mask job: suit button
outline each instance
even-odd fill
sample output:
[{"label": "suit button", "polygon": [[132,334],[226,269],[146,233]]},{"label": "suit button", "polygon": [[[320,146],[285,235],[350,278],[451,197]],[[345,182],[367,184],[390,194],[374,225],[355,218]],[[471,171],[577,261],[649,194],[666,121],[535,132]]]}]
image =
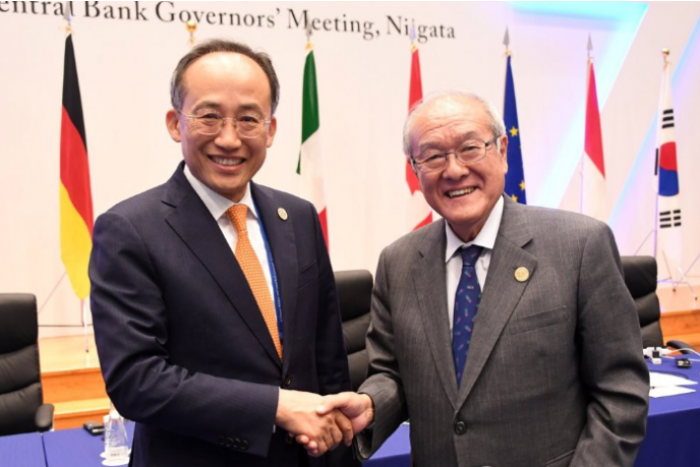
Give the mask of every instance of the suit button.
[{"label": "suit button", "polygon": [[457,435],[463,435],[467,430],[466,424],[462,421],[457,421],[454,426],[454,430]]},{"label": "suit button", "polygon": [[222,436],[220,437],[219,437],[217,441],[219,445],[224,446],[225,446],[226,438]]},{"label": "suit button", "polygon": [[286,387],[290,387],[291,383],[291,379],[289,375],[286,375],[283,381],[283,387],[288,388]]},{"label": "suit button", "polygon": [[248,440],[244,439],[240,441],[242,442],[241,443],[240,450],[245,451],[248,449],[249,445],[249,444]]},{"label": "suit button", "polygon": [[235,438],[233,444],[233,448],[237,450],[239,450],[241,446],[241,441],[239,438]]},{"label": "suit button", "polygon": [[225,439],[224,445],[226,448],[230,448],[233,446],[234,442],[235,441],[231,438],[229,437]]},{"label": "suit button", "polygon": [[288,434],[289,435],[285,436],[285,444],[289,446],[292,445],[296,445],[294,437]]}]

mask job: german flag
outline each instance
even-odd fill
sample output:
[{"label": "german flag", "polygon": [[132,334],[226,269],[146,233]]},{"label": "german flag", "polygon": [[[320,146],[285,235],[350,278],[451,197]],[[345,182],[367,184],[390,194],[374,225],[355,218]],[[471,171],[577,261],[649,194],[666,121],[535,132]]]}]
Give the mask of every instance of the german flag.
[{"label": "german flag", "polygon": [[66,38],[65,48],[62,107],[60,155],[60,217],[61,257],[76,295],[82,300],[89,296],[90,286],[88,275],[88,265],[92,244],[93,222],[93,211],[85,130],[72,36],[69,32]]}]

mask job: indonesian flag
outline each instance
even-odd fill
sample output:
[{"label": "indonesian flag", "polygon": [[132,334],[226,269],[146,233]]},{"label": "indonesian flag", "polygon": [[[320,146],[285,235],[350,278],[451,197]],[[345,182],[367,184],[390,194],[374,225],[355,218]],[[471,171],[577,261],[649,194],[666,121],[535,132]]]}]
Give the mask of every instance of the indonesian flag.
[{"label": "indonesian flag", "polygon": [[327,210],[324,192],[322,174],[320,142],[320,120],[314,54],[311,42],[307,42],[306,50],[307,54],[304,68],[302,102],[302,143],[296,172],[301,175],[302,183],[302,196],[313,203],[318,213],[326,245],[329,246],[329,241],[327,221]]},{"label": "indonesian flag", "polygon": [[655,254],[659,262],[663,261],[667,266],[672,279],[679,279],[682,274],[680,269],[682,256],[681,208],[675,134],[675,125],[670,82],[671,76],[669,61],[665,61],[664,66],[658,115],[657,142],[655,175],[658,180],[657,213],[657,241]]},{"label": "indonesian flag", "polygon": [[586,115],[585,138],[583,160],[583,167],[581,191],[581,209],[582,213],[600,220],[605,221],[605,215],[606,187],[602,135],[593,62],[589,57],[588,64],[588,77]]},{"label": "indonesian flag", "polygon": [[[407,213],[407,228],[411,230],[416,230],[432,222],[432,211],[420,190],[418,179],[409,162],[407,161],[405,170],[407,183],[411,197],[409,201]],[[411,47],[412,55],[409,97],[408,114],[422,101],[422,87],[419,55],[419,51],[415,41],[415,33],[413,27],[411,30]]]},{"label": "indonesian flag", "polygon": [[88,158],[82,107],[72,38],[70,31],[66,38],[65,48],[62,108],[60,155],[60,227],[61,257],[76,295],[82,300],[89,296],[90,284],[88,276],[88,264],[92,247],[93,215]]}]

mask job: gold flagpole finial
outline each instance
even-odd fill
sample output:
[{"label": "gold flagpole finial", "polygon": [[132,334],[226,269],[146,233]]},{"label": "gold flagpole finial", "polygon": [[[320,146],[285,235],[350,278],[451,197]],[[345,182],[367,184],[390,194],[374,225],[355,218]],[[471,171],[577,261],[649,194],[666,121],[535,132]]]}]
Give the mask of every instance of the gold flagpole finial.
[{"label": "gold flagpole finial", "polygon": [[71,27],[72,15],[72,2],[70,1],[65,1],[63,6],[63,10],[64,14],[63,15],[66,22],[66,27],[65,25],[66,33],[66,34],[70,34],[72,31]]},{"label": "gold flagpole finial", "polygon": [[306,49],[307,51],[312,49],[313,45],[311,41],[311,37],[313,33],[313,28],[312,30],[311,22],[307,22],[307,26],[305,29],[306,39],[307,37]]},{"label": "gold flagpole finial", "polygon": [[670,54],[670,50],[667,48],[663,48],[661,51],[663,58],[663,65],[665,70],[667,66],[668,66],[669,62],[668,58]]},{"label": "gold flagpole finial", "polygon": [[189,40],[191,46],[194,46],[195,42],[195,38],[194,33],[196,32],[197,26],[197,22],[193,20],[189,20],[186,24],[186,27],[190,35]]},{"label": "gold flagpole finial", "polygon": [[411,53],[412,53],[419,49],[416,43],[416,40],[415,25],[411,24],[410,34],[411,46],[410,45]]},{"label": "gold flagpole finial", "polygon": [[510,56],[511,55],[511,51],[509,48],[510,40],[508,27],[506,27],[505,36],[504,34],[503,44],[505,47],[505,51],[504,55],[506,56]]}]

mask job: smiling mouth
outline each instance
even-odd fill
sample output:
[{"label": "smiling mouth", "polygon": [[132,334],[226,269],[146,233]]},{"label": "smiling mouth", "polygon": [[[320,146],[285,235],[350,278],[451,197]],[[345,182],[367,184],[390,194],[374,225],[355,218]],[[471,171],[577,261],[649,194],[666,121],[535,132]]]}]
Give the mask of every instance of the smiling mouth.
[{"label": "smiling mouth", "polygon": [[467,188],[458,190],[449,191],[445,194],[450,198],[454,198],[459,197],[470,194],[476,190],[476,188],[474,187],[469,187],[471,188]]},{"label": "smiling mouth", "polygon": [[211,160],[216,163],[220,165],[227,166],[234,166],[242,164],[244,160],[245,159],[235,158],[211,157]]}]

